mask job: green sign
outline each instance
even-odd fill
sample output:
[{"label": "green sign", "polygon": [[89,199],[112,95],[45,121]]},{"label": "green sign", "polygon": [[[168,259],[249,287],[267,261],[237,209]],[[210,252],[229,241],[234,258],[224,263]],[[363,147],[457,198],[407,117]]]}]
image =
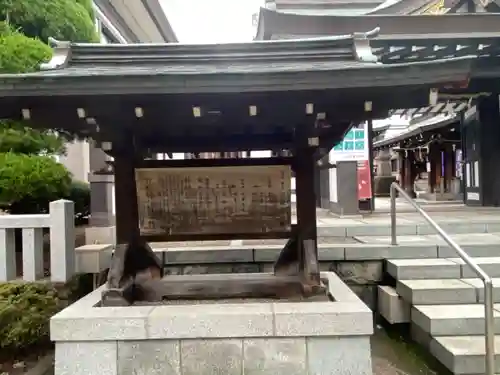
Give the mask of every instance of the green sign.
[{"label": "green sign", "polygon": [[362,160],[367,158],[367,146],[365,136],[365,129],[355,128],[357,129],[352,129],[345,135],[344,139],[333,148],[333,160]]}]

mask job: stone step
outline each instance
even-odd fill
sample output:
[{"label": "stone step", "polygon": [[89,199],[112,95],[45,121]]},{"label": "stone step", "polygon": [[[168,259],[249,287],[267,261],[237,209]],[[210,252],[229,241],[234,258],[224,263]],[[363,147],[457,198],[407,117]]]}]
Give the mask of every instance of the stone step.
[{"label": "stone step", "polygon": [[[477,375],[485,373],[485,365],[484,361],[485,355],[485,341],[484,336],[449,336],[435,337],[431,340],[429,349],[432,355],[436,358],[453,373],[459,375]],[[500,336],[495,336],[495,373],[500,373]]]},{"label": "stone step", "polygon": [[[421,279],[437,278],[446,279],[472,278],[476,276],[472,269],[459,258],[428,258],[426,259],[391,259],[387,260],[387,272],[392,276],[398,280]],[[500,277],[500,257],[473,257],[477,264],[491,277]]]},{"label": "stone step", "polygon": [[[320,261],[352,260],[350,261],[367,260],[398,259],[436,258],[453,255],[448,247],[432,236],[399,236],[399,245],[391,246],[389,237],[318,237],[318,253]],[[150,243],[153,249],[166,264],[220,263],[275,262],[287,240],[236,240],[234,241],[207,241],[201,242],[193,241],[181,243]],[[500,247],[493,241],[500,242],[500,233],[495,235],[486,233],[479,235],[456,235],[452,236],[468,253],[475,257],[500,257]],[[472,237],[475,243],[462,244],[468,237]],[[455,269],[459,269],[460,265],[453,261]],[[452,277],[458,277],[458,272],[452,272]],[[451,261],[443,261],[449,265]],[[401,277],[407,279],[411,277]]]},{"label": "stone step", "polygon": [[377,289],[378,293],[377,304],[378,302],[378,311],[385,320],[391,324],[408,323],[410,322],[410,304],[400,297],[392,286],[379,285]]},{"label": "stone step", "polygon": [[[390,217],[373,219],[369,218],[351,219],[335,218],[319,218],[318,223],[318,236],[389,236],[391,232]],[[497,216],[484,219],[473,220],[469,217],[465,219],[451,218],[436,218],[437,222],[446,233],[451,234],[463,234],[472,233],[476,234],[487,233],[496,233],[500,232],[500,220]],[[422,219],[418,217],[412,220],[404,219],[399,219],[397,223],[397,235],[431,235],[436,234],[436,231]]]},{"label": "stone step", "polygon": [[426,259],[391,259],[387,260],[387,272],[393,277],[398,280],[425,279],[439,278],[442,279],[457,279],[461,277],[461,265],[458,263],[446,258],[430,258]]},{"label": "stone step", "polygon": [[[484,304],[461,304],[459,305],[416,305],[411,308],[411,319],[412,323],[417,325],[420,329],[434,337],[439,336],[456,336],[481,335],[485,333]],[[495,309],[494,313],[495,321],[495,333],[500,334],[500,304],[495,304]]]},{"label": "stone step", "polygon": [[396,285],[396,291],[401,298],[412,305],[456,304],[472,304],[478,302],[478,293],[476,288],[472,285],[458,279],[426,279],[424,280],[399,280]]},{"label": "stone step", "polygon": [[[398,280],[396,286],[396,293],[405,301],[413,305],[434,305],[439,304],[443,305],[450,304],[469,304],[482,303],[484,300],[484,290],[483,282],[479,279],[415,279],[411,280]],[[500,302],[500,278],[493,278],[493,296],[494,302]]]},{"label": "stone step", "polygon": [[[451,238],[460,245],[463,250],[467,252],[470,256],[477,257],[500,257],[500,233],[468,233],[464,234],[450,234]],[[447,245],[445,241],[437,234],[429,235],[413,235],[397,236],[397,245],[416,246],[437,246],[438,251],[437,258],[450,258],[457,257],[457,253]],[[391,236],[354,236],[354,239],[361,243],[382,245],[383,244],[387,245],[391,243]],[[414,258],[422,258],[416,251]]]}]

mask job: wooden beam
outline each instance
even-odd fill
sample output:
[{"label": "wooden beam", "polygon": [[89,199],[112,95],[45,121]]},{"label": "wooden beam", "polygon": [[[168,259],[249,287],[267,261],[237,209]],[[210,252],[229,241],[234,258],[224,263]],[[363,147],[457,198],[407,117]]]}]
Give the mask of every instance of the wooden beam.
[{"label": "wooden beam", "polygon": [[293,158],[287,157],[274,157],[272,158],[233,158],[211,159],[194,159],[172,160],[137,160],[135,167],[138,168],[187,168],[210,167],[226,167],[249,166],[260,166],[283,165],[293,165]]},{"label": "wooden beam", "polygon": [[[287,231],[285,232],[267,232],[257,233],[253,232],[241,233],[202,233],[170,234],[152,234],[142,233],[141,238],[150,242],[167,242],[190,241],[204,241],[227,240],[263,239],[281,239],[290,238],[292,231]],[[293,224],[292,229],[293,231]]]},{"label": "wooden beam", "polygon": [[145,278],[139,279],[132,285],[127,286],[122,292],[123,295],[132,296],[133,301],[140,302],[160,302],[166,300],[195,300],[241,298],[274,298],[278,299],[298,297],[303,296],[304,287],[301,279],[296,276],[278,276],[270,274],[240,274],[236,275],[226,274],[214,274],[210,275],[173,275],[167,276],[161,280],[154,280]]}]

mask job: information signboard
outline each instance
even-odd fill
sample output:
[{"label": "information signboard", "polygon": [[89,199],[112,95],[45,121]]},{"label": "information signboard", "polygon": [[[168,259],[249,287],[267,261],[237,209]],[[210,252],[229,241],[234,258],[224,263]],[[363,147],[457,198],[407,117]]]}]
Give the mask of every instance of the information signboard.
[{"label": "information signboard", "polygon": [[156,168],[136,169],[136,175],[140,228],[142,234],[254,233],[277,231],[288,231],[291,227],[291,170],[289,166],[253,166],[243,167],[170,168]]}]

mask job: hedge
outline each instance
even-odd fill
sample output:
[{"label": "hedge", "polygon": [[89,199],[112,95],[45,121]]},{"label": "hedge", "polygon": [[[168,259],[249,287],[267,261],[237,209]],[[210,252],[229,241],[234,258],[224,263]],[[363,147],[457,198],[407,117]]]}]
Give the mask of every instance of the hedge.
[{"label": "hedge", "polygon": [[[12,213],[39,213],[47,210],[49,202],[55,200],[68,196],[70,192],[71,181],[71,175],[64,166],[51,157],[47,156],[19,154],[9,152],[7,153],[0,153],[0,204]],[[38,205],[43,203],[44,207]]]},{"label": "hedge", "polygon": [[38,70],[41,63],[50,59],[52,52],[50,47],[37,39],[30,38],[15,30],[9,25],[4,22],[0,22],[0,73],[32,72]]},{"label": "hedge", "polygon": [[7,21],[12,26],[27,36],[40,39],[45,42],[51,37],[60,40],[65,40],[75,42],[81,42],[98,41],[99,37],[95,28],[90,1],[84,0],[0,0],[0,20]]},{"label": "hedge", "polygon": [[48,284],[40,283],[2,283],[0,286],[0,350],[4,350],[10,353],[25,349],[48,340],[49,338],[49,326],[50,318],[61,308],[57,290]]}]

